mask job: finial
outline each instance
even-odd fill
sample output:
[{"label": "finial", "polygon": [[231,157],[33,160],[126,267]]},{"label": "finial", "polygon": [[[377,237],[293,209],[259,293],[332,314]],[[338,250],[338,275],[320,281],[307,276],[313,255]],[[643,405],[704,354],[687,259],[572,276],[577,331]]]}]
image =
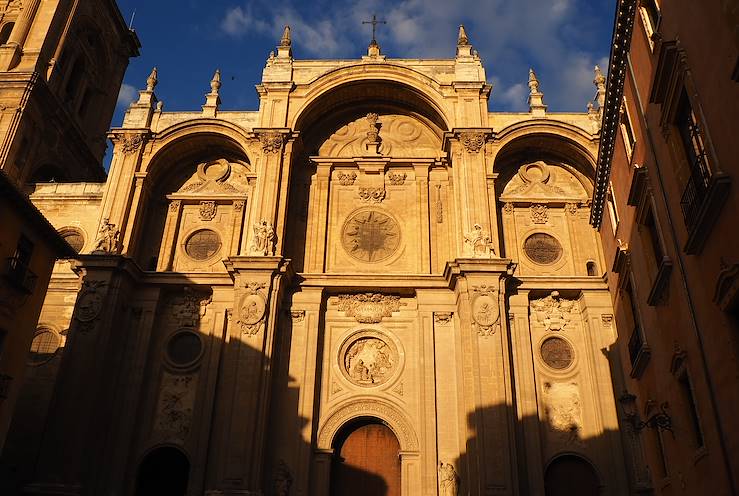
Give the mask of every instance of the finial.
[{"label": "finial", "polygon": [[219,69],[218,68],[215,72],[213,77],[210,83],[211,89],[211,94],[218,94],[219,90],[220,89],[222,84],[221,81],[221,73]]},{"label": "finial", "polygon": [[529,74],[528,85],[530,89],[530,94],[535,94],[539,93],[539,82],[535,72],[534,72],[533,68],[529,68]]},{"label": "finial", "polygon": [[600,108],[605,104],[606,84],[606,78],[597,64],[594,68],[594,78],[593,82],[595,85],[597,90],[596,95],[596,99]]},{"label": "finial", "polygon": [[458,37],[458,45],[469,45],[469,39],[466,32],[464,25],[460,24],[459,28]]},{"label": "finial", "polygon": [[284,28],[283,34],[280,41],[280,47],[290,47],[291,45],[291,29],[289,25],[286,25]]},{"label": "finial", "polygon": [[155,87],[158,83],[157,73],[157,69],[158,68],[154,67],[151,72],[146,81],[147,82],[147,86],[146,90],[150,92],[153,92]]}]

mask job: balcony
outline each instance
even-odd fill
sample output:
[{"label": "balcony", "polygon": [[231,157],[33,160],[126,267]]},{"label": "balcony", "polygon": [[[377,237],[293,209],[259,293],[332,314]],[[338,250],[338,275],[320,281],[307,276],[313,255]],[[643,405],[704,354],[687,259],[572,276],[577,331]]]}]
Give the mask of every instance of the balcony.
[{"label": "balcony", "polygon": [[648,345],[644,342],[642,332],[639,327],[635,327],[628,342],[628,349],[630,361],[632,366],[631,377],[635,378],[639,378],[643,372],[651,356],[651,351]]},{"label": "balcony", "polygon": [[9,284],[21,292],[27,294],[31,294],[35,287],[37,279],[36,274],[32,272],[26,264],[17,257],[12,257],[7,259],[3,273],[3,276]]},{"label": "balcony", "polygon": [[681,207],[688,232],[688,240],[684,248],[687,254],[699,254],[709,234],[718,218],[724,204],[727,200],[732,180],[724,173],[718,172],[713,174],[708,178],[691,176],[681,197]]}]

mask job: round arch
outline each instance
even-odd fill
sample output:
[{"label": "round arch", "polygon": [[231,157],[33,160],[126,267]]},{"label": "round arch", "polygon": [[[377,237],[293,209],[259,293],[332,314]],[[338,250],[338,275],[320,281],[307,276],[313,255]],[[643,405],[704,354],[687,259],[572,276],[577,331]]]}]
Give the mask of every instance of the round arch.
[{"label": "round arch", "polygon": [[[336,105],[332,100],[332,95],[342,97],[341,93],[344,88],[361,88],[365,90],[373,85],[380,87],[403,89],[411,98],[406,102],[420,110],[420,114],[426,117],[444,131],[450,129],[450,111],[446,108],[439,84],[429,77],[409,68],[390,63],[371,64],[356,64],[335,69],[324,74],[311,82],[304,97],[305,101],[290,119],[287,125],[297,130],[307,128],[321,114],[325,113],[326,109]],[[359,91],[355,93],[355,99],[380,98],[386,94]]]},{"label": "round arch", "polygon": [[174,161],[180,161],[189,159],[196,160],[198,156],[204,156],[210,154],[224,153],[232,155],[236,158],[246,158],[247,162],[253,163],[246,145],[250,138],[248,132],[243,128],[235,124],[215,119],[202,118],[176,124],[156,134],[152,144],[152,153],[142,165],[141,170],[151,176],[151,180],[157,182],[167,169],[166,165]]},{"label": "round arch", "polygon": [[591,461],[581,454],[572,452],[563,452],[552,457],[546,465],[544,470],[545,496],[597,496],[602,486],[602,478],[595,466]]},{"label": "round arch", "polygon": [[377,418],[386,424],[393,432],[399,441],[401,451],[412,452],[420,450],[417,436],[410,421],[399,410],[389,403],[379,401],[375,398],[366,398],[352,401],[339,408],[330,415],[319,430],[317,448],[321,450],[331,450],[336,437],[347,424],[363,418]]},{"label": "round arch", "polygon": [[156,496],[162,494],[166,494],[174,496],[186,496],[189,480],[191,464],[188,455],[180,448],[170,444],[153,446],[144,453],[137,467],[136,485],[135,492],[136,496]]}]

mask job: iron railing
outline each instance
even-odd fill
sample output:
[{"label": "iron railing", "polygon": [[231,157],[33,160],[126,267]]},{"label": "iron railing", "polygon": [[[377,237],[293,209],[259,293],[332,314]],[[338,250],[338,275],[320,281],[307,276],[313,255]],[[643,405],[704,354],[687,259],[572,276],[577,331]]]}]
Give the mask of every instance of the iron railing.
[{"label": "iron railing", "polygon": [[37,279],[37,275],[29,269],[28,265],[23,262],[19,257],[11,257],[6,260],[5,270],[3,275],[8,282],[23,292],[28,294],[32,293],[35,287]]}]

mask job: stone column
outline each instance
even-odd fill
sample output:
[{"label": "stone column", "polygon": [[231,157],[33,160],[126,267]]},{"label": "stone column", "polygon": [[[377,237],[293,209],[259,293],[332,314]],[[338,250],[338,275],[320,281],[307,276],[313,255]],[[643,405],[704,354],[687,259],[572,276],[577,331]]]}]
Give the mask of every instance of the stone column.
[{"label": "stone column", "polygon": [[40,0],[25,0],[19,17],[16,21],[9,38],[4,48],[0,50],[0,68],[4,71],[10,70],[18,64],[22,52],[22,48],[26,40],[29,33],[40,2]]},{"label": "stone column", "polygon": [[472,495],[486,494],[491,491],[502,494],[513,494],[517,489],[515,425],[512,383],[512,368],[509,358],[510,339],[505,305],[506,281],[513,271],[508,259],[458,259],[449,263],[446,272],[451,275],[451,284],[457,296],[460,327],[462,411],[463,418],[458,420],[466,429],[460,450],[463,454],[457,469],[462,480],[460,492]]},{"label": "stone column", "polygon": [[218,489],[225,495],[256,494],[263,489],[265,483],[262,479],[270,396],[270,383],[278,315],[284,287],[292,275],[289,262],[277,257],[232,257],[224,261],[234,280],[234,305],[231,322],[227,333],[221,371],[223,379],[220,385],[213,425],[217,440],[212,443],[210,459],[215,465],[215,480],[209,481],[209,489]]},{"label": "stone column", "polygon": [[311,490],[309,494],[312,496],[328,496],[330,488],[331,467],[334,454],[334,449],[315,449],[313,457],[313,474],[311,482]]},{"label": "stone column", "polygon": [[164,271],[168,271],[172,269],[172,264],[176,248],[175,244],[178,236],[179,226],[182,213],[182,209],[181,200],[171,200],[169,206],[164,231],[161,243],[157,266],[156,270],[159,272]]},{"label": "stone column", "polygon": [[309,248],[306,254],[305,267],[308,272],[322,272],[325,264],[325,245],[330,187],[332,164],[322,162],[317,164],[316,174],[313,176],[310,187],[310,195],[309,199],[306,244]]}]

